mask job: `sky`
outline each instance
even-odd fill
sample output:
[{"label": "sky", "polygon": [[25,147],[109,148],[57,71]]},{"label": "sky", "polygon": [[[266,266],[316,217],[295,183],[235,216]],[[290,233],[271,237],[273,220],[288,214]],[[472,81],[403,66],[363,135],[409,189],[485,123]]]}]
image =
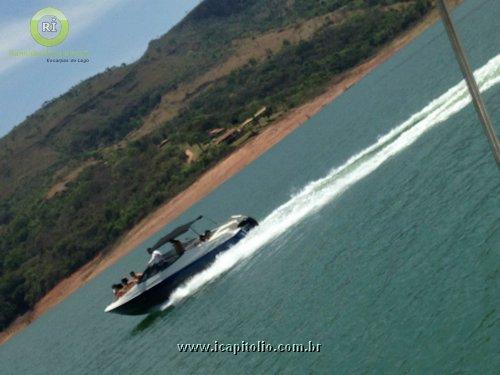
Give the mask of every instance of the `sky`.
[{"label": "sky", "polygon": [[[0,5],[0,137],[4,136],[14,127],[39,108],[44,102],[60,95],[79,82],[104,70],[108,67],[136,61],[145,51],[149,41],[162,35],[182,19],[201,0],[50,0],[3,0]],[[41,46],[34,41],[29,30],[29,21],[38,10],[49,6],[58,9],[66,15],[71,29],[66,40],[58,46],[48,47],[49,51],[88,51],[90,61],[86,63],[47,63],[44,57],[26,57],[10,56],[10,50],[33,51],[44,51],[46,47]]]}]

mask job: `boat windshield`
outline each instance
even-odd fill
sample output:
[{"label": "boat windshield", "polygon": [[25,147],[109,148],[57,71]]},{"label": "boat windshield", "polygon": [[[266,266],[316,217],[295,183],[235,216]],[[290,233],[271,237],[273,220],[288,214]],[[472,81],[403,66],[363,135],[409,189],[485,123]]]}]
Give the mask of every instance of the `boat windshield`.
[{"label": "boat windshield", "polygon": [[142,276],[141,283],[147,279],[153,276],[162,271],[174,263],[179,257],[179,256],[175,251],[171,251],[165,254],[164,254],[162,259],[157,263],[147,267],[144,271]]}]

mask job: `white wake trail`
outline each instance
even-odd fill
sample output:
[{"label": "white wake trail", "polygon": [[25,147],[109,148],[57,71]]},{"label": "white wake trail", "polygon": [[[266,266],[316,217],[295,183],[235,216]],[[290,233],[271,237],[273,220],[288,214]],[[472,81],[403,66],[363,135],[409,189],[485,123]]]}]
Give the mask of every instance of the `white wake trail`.
[{"label": "white wake trail", "polygon": [[[381,137],[372,145],[352,157],[339,167],[333,169],[325,177],[308,183],[305,187],[261,221],[260,226],[251,231],[248,236],[226,252],[218,256],[214,263],[205,270],[188,280],[173,292],[170,298],[160,309],[164,309],[178,303],[221,275],[242,260],[249,257],[264,245],[279,236],[291,227],[328,204],[351,186],[374,171],[383,163],[412,144],[427,131],[447,119],[461,110],[471,102],[465,82],[462,81],[431,102],[419,112],[414,114],[410,118]],[[500,53],[474,73],[481,91],[487,90],[500,82]]]}]

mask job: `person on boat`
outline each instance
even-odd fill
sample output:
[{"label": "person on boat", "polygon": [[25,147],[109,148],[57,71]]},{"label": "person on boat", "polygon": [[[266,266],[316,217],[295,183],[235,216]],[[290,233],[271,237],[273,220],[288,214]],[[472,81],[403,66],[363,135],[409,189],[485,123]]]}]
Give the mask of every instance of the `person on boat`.
[{"label": "person on boat", "polygon": [[210,239],[211,235],[211,231],[210,230],[206,230],[204,233],[199,236],[200,241],[203,242],[204,242]]},{"label": "person on boat", "polygon": [[141,281],[143,274],[141,273],[137,274],[133,271],[131,271],[130,274],[132,282],[135,284],[139,283]]},{"label": "person on boat", "polygon": [[150,266],[154,265],[158,263],[162,260],[163,256],[163,255],[160,251],[156,250],[153,251],[152,248],[148,248],[147,251],[151,256],[151,257],[148,263],[148,266]]},{"label": "person on boat", "polygon": [[126,277],[121,279],[121,284],[116,284],[117,290],[117,291],[115,295],[118,299],[119,298],[125,294],[128,290],[130,285],[128,280]]},{"label": "person on boat", "polygon": [[185,248],[181,241],[174,239],[170,240],[170,241],[174,248],[177,254],[180,256],[185,252]]},{"label": "person on boat", "polygon": [[122,284],[113,284],[112,287],[113,293],[116,298],[119,292],[123,287]]}]

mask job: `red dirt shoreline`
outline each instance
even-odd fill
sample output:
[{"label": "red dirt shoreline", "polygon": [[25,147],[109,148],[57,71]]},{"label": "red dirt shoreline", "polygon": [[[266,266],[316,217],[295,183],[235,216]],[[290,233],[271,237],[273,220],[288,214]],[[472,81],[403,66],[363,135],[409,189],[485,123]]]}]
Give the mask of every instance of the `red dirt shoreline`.
[{"label": "red dirt shoreline", "polygon": [[[117,242],[113,248],[107,254],[98,256],[58,284],[36,304],[33,310],[28,312],[15,320],[9,327],[0,333],[0,345],[3,344],[47,311],[69,296],[80,287],[96,276],[177,217],[191,206],[217,188],[221,184],[240,171],[253,161],[280,141],[341,94],[409,43],[438,19],[438,14],[436,10],[432,10],[424,19],[383,48],[374,56],[360,65],[344,73],[335,79],[327,91],[305,104],[290,111],[256,136],[206,172],[189,187],[145,218]],[[455,0],[453,6],[461,2]]]}]

